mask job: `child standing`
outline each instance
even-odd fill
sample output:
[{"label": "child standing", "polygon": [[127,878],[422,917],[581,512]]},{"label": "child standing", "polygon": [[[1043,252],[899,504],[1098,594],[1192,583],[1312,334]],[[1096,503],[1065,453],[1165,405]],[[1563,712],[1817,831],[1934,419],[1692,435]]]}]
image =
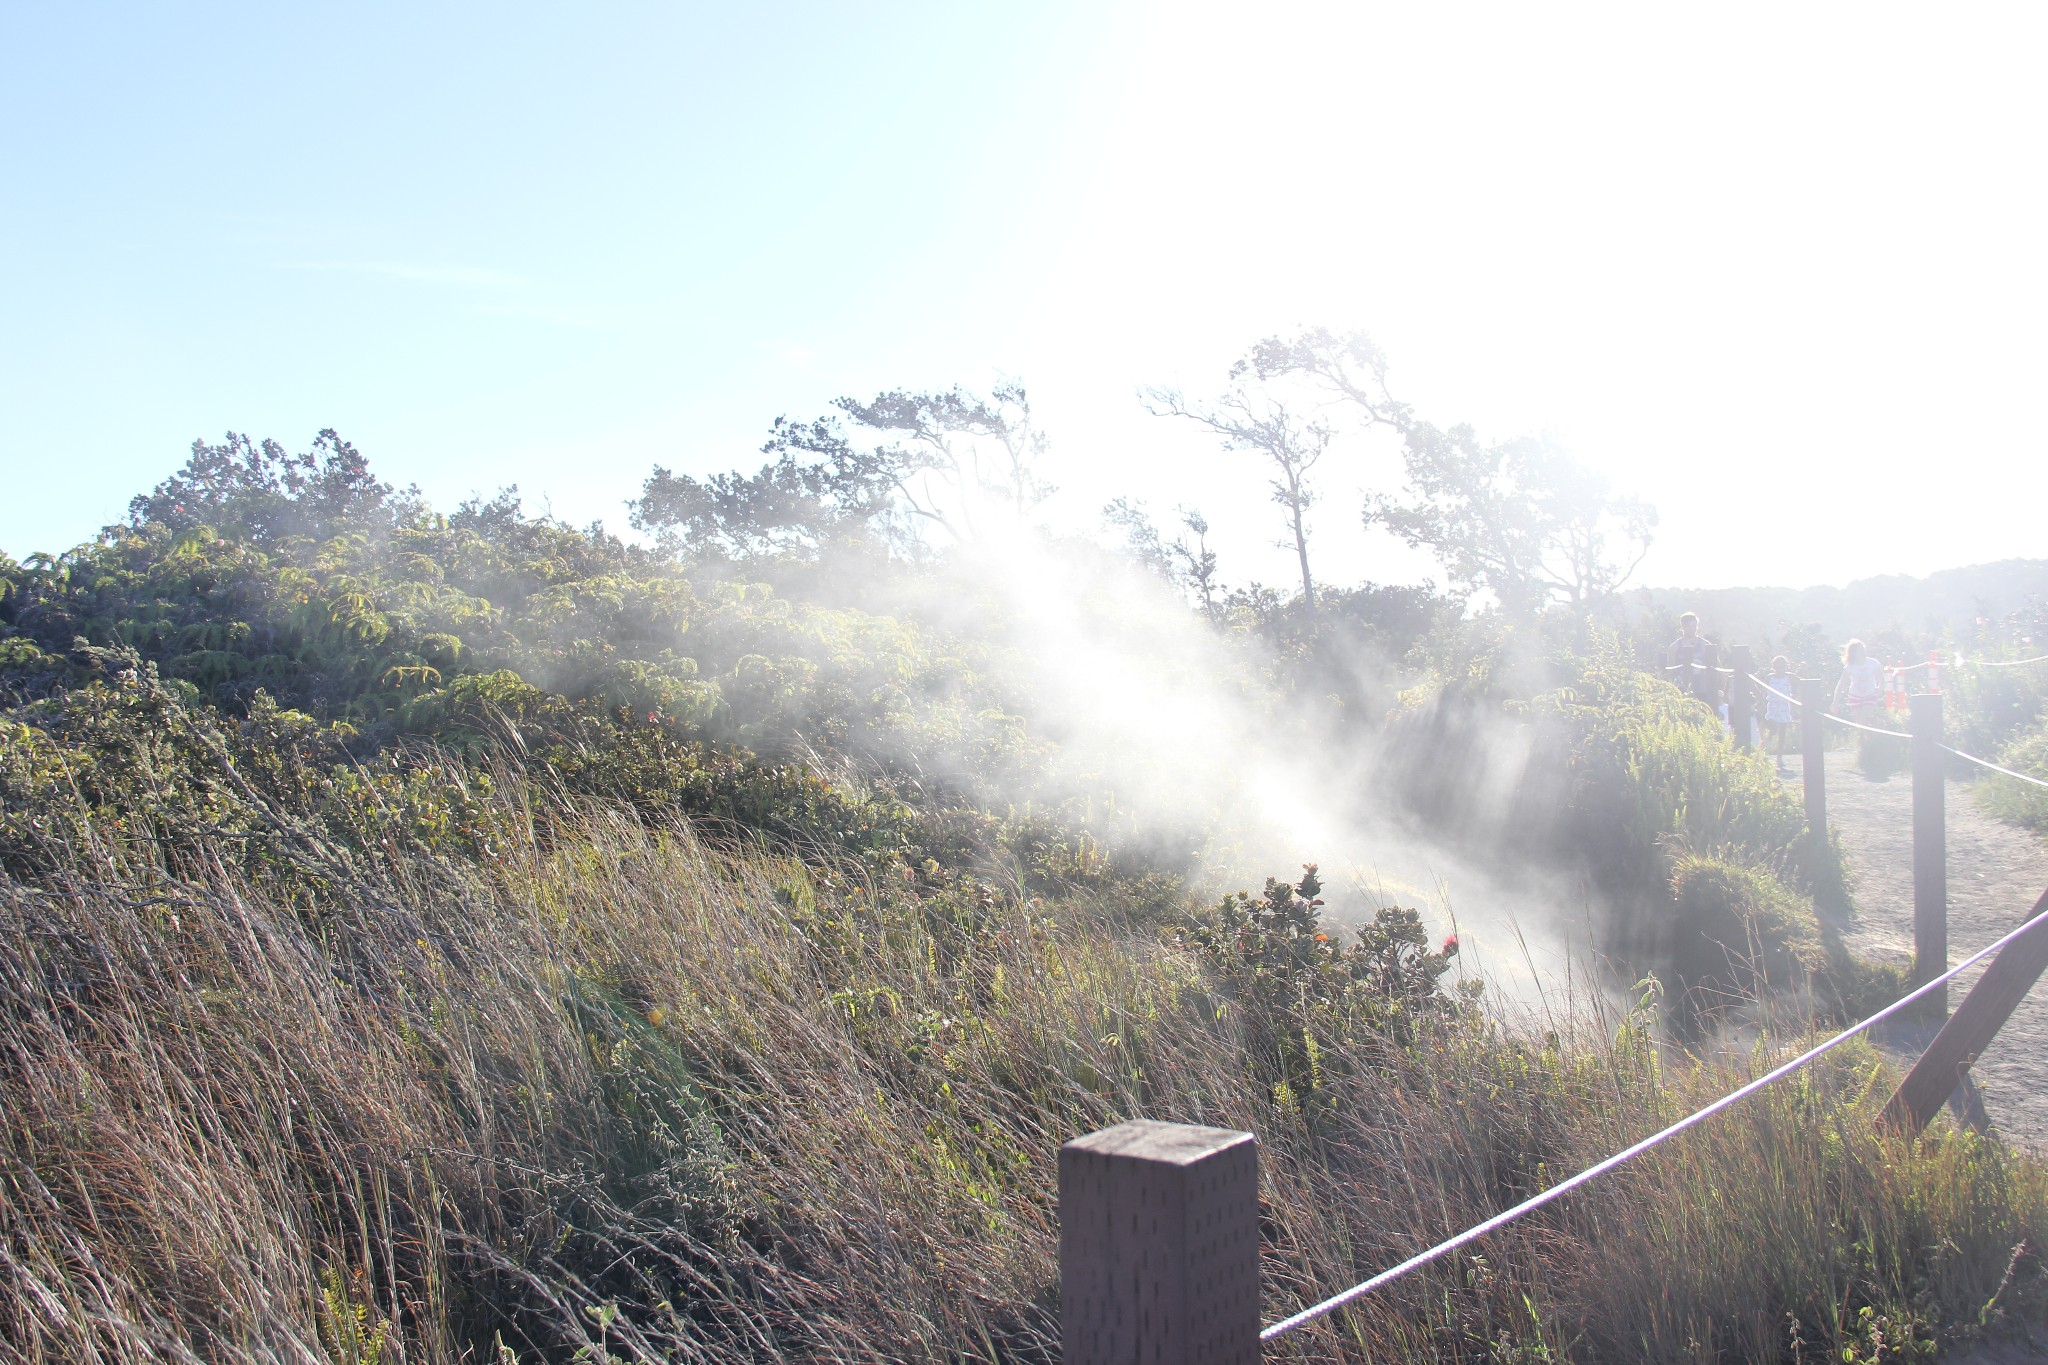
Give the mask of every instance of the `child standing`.
[{"label": "child standing", "polygon": [[1767,684],[1770,691],[1766,694],[1764,724],[1775,751],[1777,775],[1788,776],[1792,773],[1785,761],[1787,745],[1793,722],[1792,701],[1796,681],[1786,656],[1778,655],[1772,659]]}]

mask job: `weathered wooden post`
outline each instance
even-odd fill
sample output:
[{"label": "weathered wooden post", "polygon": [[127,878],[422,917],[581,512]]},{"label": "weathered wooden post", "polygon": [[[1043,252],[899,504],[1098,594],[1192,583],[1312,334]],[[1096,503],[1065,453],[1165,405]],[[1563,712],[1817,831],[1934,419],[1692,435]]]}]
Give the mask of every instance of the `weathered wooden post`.
[{"label": "weathered wooden post", "polygon": [[1746,751],[1752,747],[1752,716],[1754,695],[1750,678],[1753,668],[1750,646],[1735,646],[1731,654],[1732,672],[1729,699],[1729,721],[1737,748]]},{"label": "weathered wooden post", "polygon": [[1827,706],[1824,681],[1817,679],[1802,679],[1800,683],[1802,778],[1815,876],[1825,864],[1829,852],[1825,786],[1825,750],[1824,717]]},{"label": "weathered wooden post", "polygon": [[[1912,1135],[1921,1131],[1960,1084],[1969,1069],[2048,967],[2048,921],[2043,921],[2002,948],[1891,1097],[1879,1120]],[[2048,893],[2044,893],[2029,912],[2029,921],[2048,914]]]},{"label": "weathered wooden post", "polygon": [[1059,1153],[1059,1187],[1062,1362],[1066,1365],[1256,1365],[1260,1358],[1258,1184],[1256,1139],[1247,1132],[1136,1119],[1066,1143]]},{"label": "weathered wooden post", "polygon": [[[1912,981],[1917,985],[1941,974],[1947,968],[1947,917],[1945,799],[1946,764],[1943,749],[1943,696],[1931,693],[1910,697],[1915,952]],[[1927,997],[1929,1013],[1947,1015],[1946,988]]]}]

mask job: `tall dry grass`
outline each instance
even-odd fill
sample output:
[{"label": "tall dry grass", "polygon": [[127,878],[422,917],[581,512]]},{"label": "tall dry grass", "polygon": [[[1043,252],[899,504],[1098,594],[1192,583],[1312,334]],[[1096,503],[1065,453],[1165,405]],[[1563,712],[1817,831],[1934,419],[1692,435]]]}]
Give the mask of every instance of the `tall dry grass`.
[{"label": "tall dry grass", "polygon": [[[225,867],[120,873],[83,852],[63,876],[1,886],[0,1340],[17,1360],[395,1360],[586,1359],[1043,1360],[1056,1356],[1054,1153],[1063,1139],[1136,1114],[1253,1129],[1262,1141],[1269,1317],[1315,1299],[1494,1211],[1753,1075],[1768,1049],[1687,1061],[1664,1053],[1647,1010],[1620,1020],[1569,1010],[1532,1025],[1473,1015],[1410,1040],[1359,1039],[1357,1068],[1330,1067],[1324,1104],[1303,1107],[1261,1085],[1191,956],[1107,894],[1048,904],[969,877],[870,885],[856,872],[727,848],[592,809],[486,867],[417,858],[268,883]],[[1963,1132],[1901,1142],[1871,1130],[1889,1081],[1876,1054],[1853,1047],[1740,1111],[1353,1312],[1283,1340],[1276,1358],[1437,1360],[1865,1358],[1884,1338],[1955,1341],[2006,1315],[2039,1316],[2039,1275],[2016,1247],[2048,1234],[2048,1181],[2035,1161]]]}]

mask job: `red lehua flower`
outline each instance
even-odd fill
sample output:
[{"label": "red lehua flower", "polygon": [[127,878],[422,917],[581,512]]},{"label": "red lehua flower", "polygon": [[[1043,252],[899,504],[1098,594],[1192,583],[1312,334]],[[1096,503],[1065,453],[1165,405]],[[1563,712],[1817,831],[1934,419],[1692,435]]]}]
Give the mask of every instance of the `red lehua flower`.
[{"label": "red lehua flower", "polygon": [[1444,940],[1440,951],[1442,956],[1449,957],[1457,955],[1459,951],[1459,940],[1457,935],[1454,933],[1447,936]]}]

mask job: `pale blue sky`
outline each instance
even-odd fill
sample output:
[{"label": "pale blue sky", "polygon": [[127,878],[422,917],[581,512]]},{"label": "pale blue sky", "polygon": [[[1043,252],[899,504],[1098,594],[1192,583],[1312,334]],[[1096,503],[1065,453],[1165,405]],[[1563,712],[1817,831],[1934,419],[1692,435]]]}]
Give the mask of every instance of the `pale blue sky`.
[{"label": "pale blue sky", "polygon": [[[179,463],[192,438],[237,429],[298,445],[329,424],[442,505],[511,482],[568,517],[616,523],[651,464],[701,471],[747,464],[774,415],[814,415],[836,393],[1024,378],[1058,442],[1056,518],[1080,526],[1111,493],[1203,502],[1224,537],[1227,576],[1285,581],[1257,472],[1143,416],[1131,395],[1141,382],[1211,385],[1251,339],[1301,322],[1370,327],[1396,361],[1396,384],[1431,416],[1505,435],[1546,427],[1664,509],[1665,535],[1646,571],[1655,582],[1822,581],[2048,551],[2038,377],[2048,368],[2043,32],[2032,10],[1726,9],[1707,14],[1431,5],[1093,5],[93,6],[0,0],[0,548],[17,555],[79,541]],[[1335,577],[1409,568],[1357,531],[1357,490],[1386,480],[1388,452],[1364,447],[1332,458],[1318,532]],[[1826,534],[1801,531],[1800,505],[1824,510]]]},{"label": "pale blue sky", "polygon": [[[320,425],[337,425],[386,471],[445,497],[514,480],[572,510],[612,516],[651,463],[746,460],[776,412],[833,396],[805,374],[808,355],[836,350],[926,368],[978,309],[1042,267],[1032,199],[1067,157],[1076,124],[1104,99],[1130,25],[1085,4],[1038,4],[1003,19],[992,7],[952,5],[159,7],[8,6],[0,45],[0,161],[6,165],[0,457],[10,468],[0,543],[16,553],[81,537],[175,465],[189,440],[231,427],[300,444]],[[976,347],[959,378],[984,377],[990,366]]]}]

